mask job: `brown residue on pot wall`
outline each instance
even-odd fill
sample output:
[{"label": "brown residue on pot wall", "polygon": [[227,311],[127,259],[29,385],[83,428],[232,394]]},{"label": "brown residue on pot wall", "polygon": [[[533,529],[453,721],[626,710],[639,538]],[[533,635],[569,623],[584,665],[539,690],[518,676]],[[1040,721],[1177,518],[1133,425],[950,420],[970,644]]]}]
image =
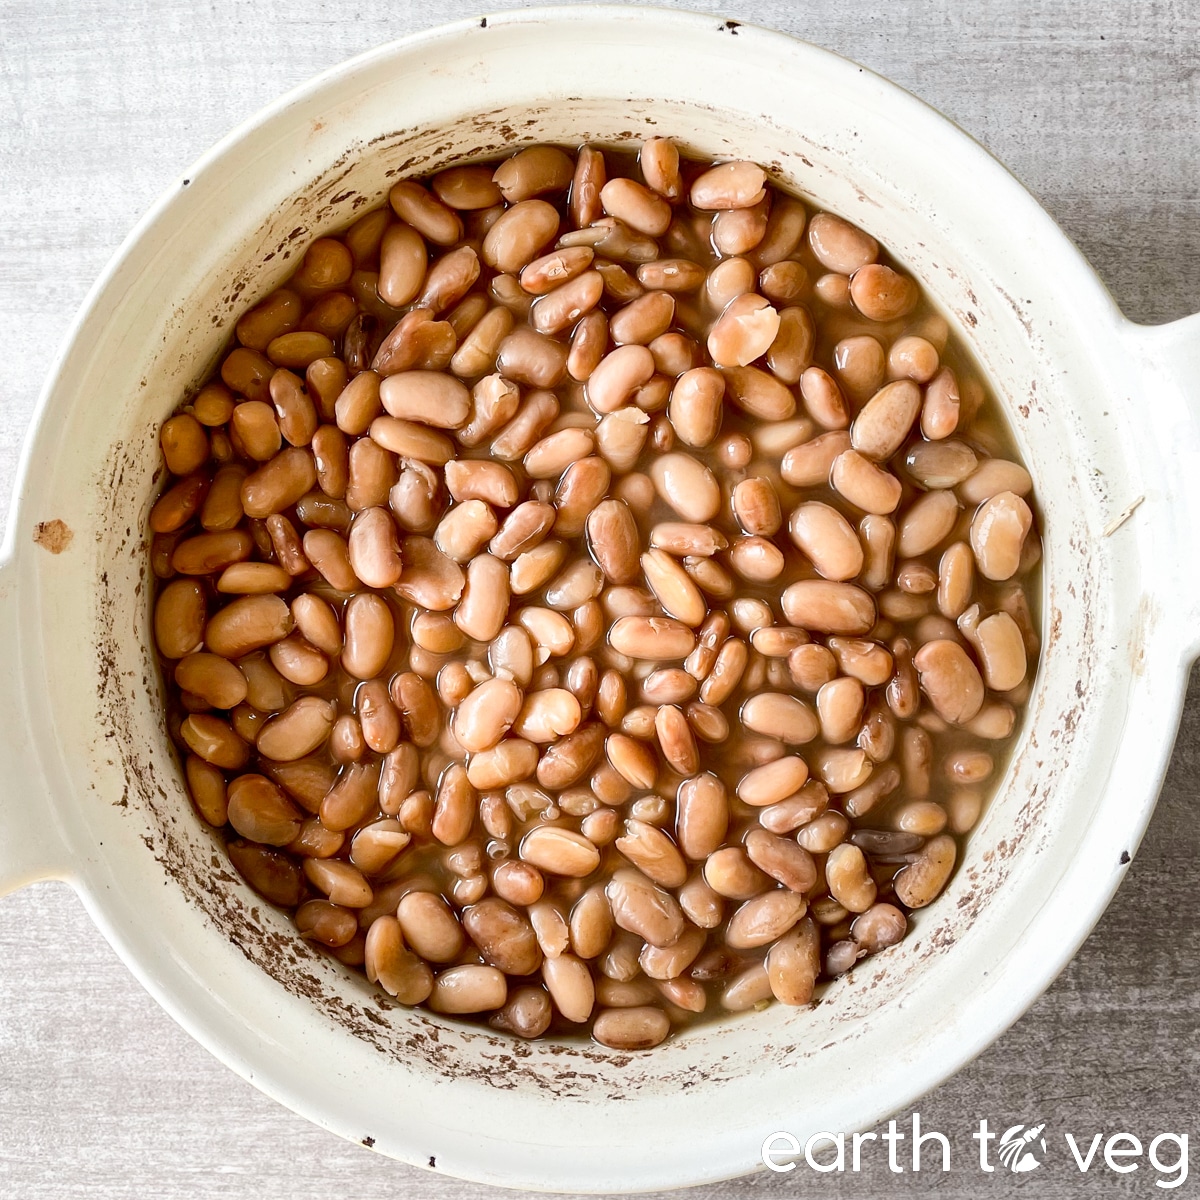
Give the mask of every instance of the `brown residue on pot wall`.
[{"label": "brown residue on pot wall", "polygon": [[34,530],[33,539],[36,544],[56,555],[61,554],[70,544],[74,536],[73,532],[63,520],[53,519],[49,521],[37,523]]}]

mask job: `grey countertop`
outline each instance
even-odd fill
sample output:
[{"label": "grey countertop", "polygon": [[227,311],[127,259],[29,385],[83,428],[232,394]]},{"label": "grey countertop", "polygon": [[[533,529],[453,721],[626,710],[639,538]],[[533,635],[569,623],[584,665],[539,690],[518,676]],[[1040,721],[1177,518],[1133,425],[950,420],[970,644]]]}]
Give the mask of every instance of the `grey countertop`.
[{"label": "grey countertop", "polygon": [[[0,7],[0,328],[7,350],[0,361],[0,520],[5,516],[20,443],[52,356],[86,290],[133,223],[175,175],[230,128],[291,86],[351,55],[400,35],[491,7],[452,0],[205,0],[6,0]],[[693,1],[685,6],[779,28],[836,50],[887,75],[948,114],[1013,168],[1087,254],[1127,315],[1146,323],[1174,319],[1200,309],[1200,7],[1191,0],[812,0],[802,5],[780,0]],[[398,1165],[310,1126],[245,1084],[195,1044],[158,1009],[111,951],[69,887],[47,883],[0,900],[0,1196],[9,1200],[140,1197],[288,1196],[294,1200],[405,1195],[474,1200],[500,1193]],[[1146,1143],[1159,1132],[1195,1133],[1200,1101],[1200,928],[1194,910],[1200,843],[1200,676],[1194,675],[1177,746],[1156,815],[1114,904],[1059,980],[996,1045],[919,1105],[923,1126],[953,1132],[953,1171],[893,1174],[876,1158],[858,1176],[762,1175],[701,1190],[712,1197],[974,1195],[1005,1196],[1032,1185],[1040,1196],[1159,1195],[1152,1167],[1114,1175],[1098,1155],[1085,1175],[1071,1161],[1060,1136],[1130,1131]],[[979,1173],[969,1132],[983,1116],[996,1128],[1045,1120],[1056,1139],[1035,1177]]]}]

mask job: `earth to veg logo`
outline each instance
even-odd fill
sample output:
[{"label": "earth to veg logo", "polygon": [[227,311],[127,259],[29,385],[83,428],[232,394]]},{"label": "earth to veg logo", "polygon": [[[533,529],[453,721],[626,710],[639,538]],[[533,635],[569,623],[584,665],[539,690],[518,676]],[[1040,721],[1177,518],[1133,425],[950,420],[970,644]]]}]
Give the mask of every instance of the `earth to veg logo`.
[{"label": "earth to veg logo", "polygon": [[1041,1158],[1046,1152],[1046,1142],[1042,1134],[1045,1128],[1045,1122],[1034,1126],[1014,1125],[1001,1135],[999,1145],[999,1156],[1002,1163],[1015,1173],[1022,1173],[1034,1170],[1041,1165]]},{"label": "earth to veg logo", "polygon": [[[1189,1134],[1160,1131],[1146,1143],[1132,1132],[1050,1133],[1046,1122],[1012,1125],[997,1133],[984,1117],[968,1135],[978,1146],[960,1166],[986,1174],[1001,1173],[1027,1174],[1046,1166],[1055,1171],[1125,1175],[1144,1169],[1146,1182],[1166,1191],[1181,1187],[1188,1178]],[[785,1174],[801,1166],[820,1174],[869,1171],[897,1173],[951,1172],[952,1141],[945,1133],[923,1128],[919,1112],[913,1112],[906,1132],[895,1119],[888,1121],[886,1131],[847,1134],[820,1130],[803,1142],[786,1130],[769,1135],[761,1147],[761,1161],[772,1173]]]}]

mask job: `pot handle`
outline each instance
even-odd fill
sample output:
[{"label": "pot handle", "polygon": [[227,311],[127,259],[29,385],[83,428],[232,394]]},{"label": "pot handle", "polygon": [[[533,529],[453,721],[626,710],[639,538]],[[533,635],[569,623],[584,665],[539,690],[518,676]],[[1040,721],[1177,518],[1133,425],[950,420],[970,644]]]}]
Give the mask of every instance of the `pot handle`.
[{"label": "pot handle", "polygon": [[1200,374],[1200,313],[1161,326],[1126,325],[1126,342],[1140,364],[1145,385],[1143,402],[1151,419],[1146,422],[1147,435],[1156,447],[1153,484],[1165,501],[1170,541],[1175,553],[1175,586],[1185,599],[1188,637],[1186,654],[1189,661],[1200,656],[1200,596],[1196,588],[1194,565],[1200,521]]},{"label": "pot handle", "polygon": [[64,841],[45,802],[47,789],[29,730],[29,716],[23,698],[24,668],[18,618],[17,564],[11,556],[0,560],[0,769],[4,770],[0,787],[0,896],[43,879],[67,878],[69,858]]}]

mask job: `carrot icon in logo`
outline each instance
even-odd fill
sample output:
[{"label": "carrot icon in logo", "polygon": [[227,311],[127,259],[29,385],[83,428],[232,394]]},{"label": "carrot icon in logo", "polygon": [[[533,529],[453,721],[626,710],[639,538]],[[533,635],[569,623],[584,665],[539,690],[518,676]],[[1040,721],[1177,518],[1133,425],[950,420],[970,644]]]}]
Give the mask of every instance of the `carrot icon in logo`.
[{"label": "carrot icon in logo", "polygon": [[[1015,1125],[1006,1130],[1001,1136],[999,1144],[999,1158],[1013,1173],[1022,1173],[1031,1171],[1041,1166],[1041,1158],[1046,1152],[1046,1141],[1042,1135],[1045,1128],[1045,1122],[1034,1126]],[[1040,1149],[1040,1155],[1036,1152]]]}]

